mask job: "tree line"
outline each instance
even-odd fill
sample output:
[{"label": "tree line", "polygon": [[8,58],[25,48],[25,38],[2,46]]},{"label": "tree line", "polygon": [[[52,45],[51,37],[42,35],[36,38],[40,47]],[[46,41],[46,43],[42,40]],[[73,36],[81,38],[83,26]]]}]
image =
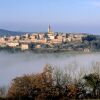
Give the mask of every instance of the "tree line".
[{"label": "tree line", "polygon": [[[47,64],[44,68],[42,73],[28,75],[20,76],[22,77],[17,77],[14,79],[12,81],[11,85],[9,86],[7,94],[4,96],[0,95],[1,97],[1,99],[0,100],[69,100],[74,99],[78,100],[83,99],[100,99],[100,75],[99,70],[100,64],[97,64],[96,62],[94,69],[95,71],[94,71],[89,74],[85,74],[81,77],[73,79],[68,73],[65,73],[61,70],[59,68],[55,70],[54,69],[51,65]],[[0,89],[0,94],[3,90],[4,89]]]}]

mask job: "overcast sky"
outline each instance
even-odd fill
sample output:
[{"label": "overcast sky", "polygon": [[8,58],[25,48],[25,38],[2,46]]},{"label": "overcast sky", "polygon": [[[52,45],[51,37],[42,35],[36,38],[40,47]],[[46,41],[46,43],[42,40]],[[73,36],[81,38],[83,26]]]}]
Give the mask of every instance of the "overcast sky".
[{"label": "overcast sky", "polygon": [[49,24],[51,24],[52,28],[54,31],[65,32],[79,32],[92,33],[99,34],[100,32],[100,0],[0,0],[0,28],[17,31],[35,31],[33,32],[47,31],[48,25]]}]

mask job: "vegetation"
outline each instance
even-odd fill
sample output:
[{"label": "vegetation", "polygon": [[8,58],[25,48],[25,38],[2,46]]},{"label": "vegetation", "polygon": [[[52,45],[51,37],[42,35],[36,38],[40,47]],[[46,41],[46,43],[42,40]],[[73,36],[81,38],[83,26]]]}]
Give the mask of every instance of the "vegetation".
[{"label": "vegetation", "polygon": [[96,36],[94,35],[88,35],[85,37],[83,37],[83,41],[85,41],[86,40],[90,42],[91,41],[96,40]]},{"label": "vegetation", "polygon": [[87,36],[82,38],[82,43],[84,48],[85,47],[89,48],[93,51],[97,51],[100,50],[100,36],[92,35],[87,35]]},{"label": "vegetation", "polygon": [[[79,77],[73,78],[71,76],[66,70],[64,71],[63,71],[59,68],[54,69],[51,65],[47,64],[44,68],[42,73],[29,75],[25,75],[20,77],[16,77],[15,80],[14,78],[10,86],[6,95],[7,96],[1,95],[4,94],[4,88],[0,89],[1,96],[0,94],[1,99],[0,100],[4,99],[7,100],[64,100],[79,99],[77,100],[84,99],[100,99],[100,72],[99,74],[100,68],[99,69],[100,65],[99,63],[96,63],[92,65],[93,67],[91,71],[90,71],[91,73],[86,74],[82,72],[78,73]],[[71,65],[68,66],[72,67]],[[77,64],[74,65],[77,66]]]}]

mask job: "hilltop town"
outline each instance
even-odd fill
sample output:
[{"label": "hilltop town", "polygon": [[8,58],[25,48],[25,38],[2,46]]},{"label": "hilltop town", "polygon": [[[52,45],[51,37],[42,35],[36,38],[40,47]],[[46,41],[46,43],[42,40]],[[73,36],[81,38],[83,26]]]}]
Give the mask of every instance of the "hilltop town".
[{"label": "hilltop town", "polygon": [[[76,51],[80,51],[89,52],[91,48],[91,45],[89,44],[92,40],[92,42],[95,41],[95,43],[99,43],[98,42],[100,39],[96,39],[96,36],[90,35],[79,33],[74,34],[72,33],[63,33],[53,32],[50,25],[49,24],[48,31],[47,33],[31,33],[33,34],[25,33],[24,35],[8,36],[1,36],[0,39],[0,48],[3,49],[14,49],[23,51],[27,50],[31,50],[35,51],[40,50],[44,51],[48,51],[52,52],[51,51],[55,52],[60,51],[69,51],[73,50]],[[92,47],[94,45],[93,43]],[[99,44],[95,44],[97,45]]]}]

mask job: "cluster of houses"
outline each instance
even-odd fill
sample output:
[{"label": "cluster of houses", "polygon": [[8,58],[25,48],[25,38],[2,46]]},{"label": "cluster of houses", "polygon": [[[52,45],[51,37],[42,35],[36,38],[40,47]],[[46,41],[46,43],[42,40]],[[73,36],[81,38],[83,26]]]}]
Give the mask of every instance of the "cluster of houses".
[{"label": "cluster of houses", "polygon": [[0,47],[5,47],[7,46],[13,48],[20,48],[22,50],[26,50],[34,48],[40,49],[38,48],[45,48],[45,45],[49,46],[48,47],[48,48],[52,48],[54,46],[52,45],[59,44],[67,42],[77,41],[82,42],[82,37],[84,37],[84,34],[74,34],[68,33],[70,34],[66,33],[67,34],[59,33],[54,33],[51,29],[50,25],[49,24],[48,31],[47,33],[36,33],[30,34],[26,33],[25,35],[17,36],[8,36],[0,37]]}]

